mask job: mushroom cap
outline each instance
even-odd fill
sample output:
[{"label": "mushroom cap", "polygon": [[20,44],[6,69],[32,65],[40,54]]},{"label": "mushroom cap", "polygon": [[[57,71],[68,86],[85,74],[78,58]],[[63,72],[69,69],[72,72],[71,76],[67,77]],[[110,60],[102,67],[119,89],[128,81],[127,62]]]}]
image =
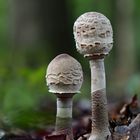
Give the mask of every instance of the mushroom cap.
[{"label": "mushroom cap", "polygon": [[48,66],[46,74],[46,81],[49,88],[49,91],[53,93],[74,93],[79,92],[80,89],[83,81],[83,73],[81,65],[78,61],[69,55],[67,54],[60,54],[53,59]]},{"label": "mushroom cap", "polygon": [[95,12],[87,12],[82,15],[75,21],[73,29],[74,31],[74,36],[76,43],[76,47],[79,52],[85,56],[94,56],[107,55],[110,51],[112,49],[113,43],[113,33],[111,24],[108,18],[103,15],[103,14]]}]

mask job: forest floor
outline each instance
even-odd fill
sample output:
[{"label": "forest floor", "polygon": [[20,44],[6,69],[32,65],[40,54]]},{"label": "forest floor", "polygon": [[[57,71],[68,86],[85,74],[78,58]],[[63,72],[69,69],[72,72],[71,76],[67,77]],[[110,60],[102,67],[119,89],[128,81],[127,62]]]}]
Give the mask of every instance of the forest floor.
[{"label": "forest floor", "polygon": [[[111,136],[106,139],[111,140],[140,140],[140,107],[137,95],[134,95],[130,101],[130,102],[120,103],[116,106],[114,107],[113,108],[111,103],[109,106],[109,121]],[[25,132],[24,130],[18,129],[17,129],[13,132],[6,132],[2,130],[0,130],[0,140],[67,140],[66,137],[68,137],[64,134],[63,133],[59,135],[52,135],[52,133],[54,130],[54,126],[50,127],[48,127],[44,130],[35,131]],[[91,132],[91,119],[90,110],[86,108],[83,107],[85,106],[79,106],[79,112],[83,112],[79,115],[78,113],[77,117],[75,114],[73,121],[73,131],[74,139],[77,140],[87,140]]]}]

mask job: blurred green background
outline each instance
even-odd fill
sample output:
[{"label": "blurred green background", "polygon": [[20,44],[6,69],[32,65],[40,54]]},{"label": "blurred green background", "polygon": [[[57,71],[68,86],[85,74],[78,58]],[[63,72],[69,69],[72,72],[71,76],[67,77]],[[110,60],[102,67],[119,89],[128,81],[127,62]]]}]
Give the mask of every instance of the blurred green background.
[{"label": "blurred green background", "polygon": [[52,59],[57,55],[63,53],[67,53],[74,57],[82,64],[84,73],[84,82],[81,90],[81,94],[76,95],[74,98],[74,102],[84,99],[90,99],[90,71],[88,61],[76,51],[73,35],[73,24],[77,17],[86,12],[93,11],[101,12],[109,18],[112,24],[114,32],[114,46],[109,56],[105,59],[107,82],[107,92],[109,100],[113,98],[117,99],[119,97],[127,97],[131,96],[135,93],[139,94],[140,90],[140,33],[140,0],[59,0],[1,0],[0,3],[0,127],[9,129],[13,127],[25,128],[26,129],[44,128],[50,124],[54,124],[55,116],[55,96],[48,92],[45,81],[45,75],[47,66]]}]

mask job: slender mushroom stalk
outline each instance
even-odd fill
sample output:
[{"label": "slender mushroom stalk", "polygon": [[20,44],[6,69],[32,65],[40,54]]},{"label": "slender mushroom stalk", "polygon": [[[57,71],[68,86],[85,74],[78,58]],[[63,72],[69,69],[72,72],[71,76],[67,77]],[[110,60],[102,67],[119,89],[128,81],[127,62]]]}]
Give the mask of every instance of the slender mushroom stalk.
[{"label": "slender mushroom stalk", "polygon": [[92,111],[92,130],[91,135],[88,140],[105,140],[110,133],[109,129],[107,105],[106,90],[105,70],[104,67],[104,57],[109,53],[112,48],[113,40],[113,33],[111,25],[109,20],[103,15],[99,13],[95,12],[89,12],[82,15],[75,21],[74,26],[74,35],[76,43],[76,47],[79,52],[89,59],[90,66],[91,70],[91,101],[92,107],[91,105]]},{"label": "slender mushroom stalk", "polygon": [[54,58],[50,63],[47,70],[46,79],[47,84],[49,88],[49,91],[53,93],[57,96],[57,110],[56,119],[55,134],[66,134],[68,140],[73,140],[72,125],[72,96],[79,92],[80,89],[83,81],[83,75],[82,68],[79,62],[75,59],[67,54],[61,54]]}]

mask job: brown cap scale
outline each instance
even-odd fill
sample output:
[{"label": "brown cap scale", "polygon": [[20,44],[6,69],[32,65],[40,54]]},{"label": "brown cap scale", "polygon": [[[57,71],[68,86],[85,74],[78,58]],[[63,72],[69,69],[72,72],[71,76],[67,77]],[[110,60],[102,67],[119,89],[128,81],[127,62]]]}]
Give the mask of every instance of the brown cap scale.
[{"label": "brown cap scale", "polygon": [[47,84],[49,88],[49,91],[53,93],[57,96],[57,110],[55,132],[57,134],[64,134],[68,135],[68,139],[71,140],[73,140],[72,130],[71,126],[72,114],[72,98],[75,93],[78,93],[81,87],[83,80],[83,73],[82,68],[79,62],[68,54],[62,54],[60,55],[59,55],[52,60],[48,66],[47,70],[46,79]]},{"label": "brown cap scale", "polygon": [[95,12],[87,12],[79,17],[75,22],[74,25],[74,36],[76,44],[76,49],[77,47],[78,52],[82,54],[89,59],[91,71],[91,91],[92,111],[92,130],[91,135],[88,140],[105,140],[110,133],[108,127],[109,126],[108,119],[107,105],[106,92],[106,83],[105,76],[104,61],[104,57],[109,54],[110,50],[112,49],[113,43],[113,34],[112,27],[110,23],[109,19],[102,14]]}]

